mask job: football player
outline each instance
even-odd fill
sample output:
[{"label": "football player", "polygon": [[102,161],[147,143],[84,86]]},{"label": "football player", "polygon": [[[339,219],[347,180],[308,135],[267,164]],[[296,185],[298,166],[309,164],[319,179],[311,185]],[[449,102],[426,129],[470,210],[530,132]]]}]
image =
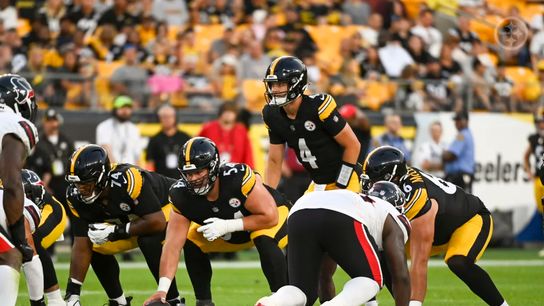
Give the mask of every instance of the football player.
[{"label": "football player", "polygon": [[[313,191],[337,189],[348,189],[356,192],[360,191],[359,177],[360,167],[357,163],[361,146],[355,134],[339,113],[334,98],[327,94],[321,94],[309,96],[304,94],[308,84],[307,69],[303,62],[296,57],[288,56],[282,56],[273,61],[267,69],[264,80],[266,91],[267,103],[262,112],[264,122],[268,129],[270,144],[265,180],[266,184],[274,188],[278,187],[286,144],[295,150],[298,160],[310,174],[312,181],[307,192]],[[337,266],[325,256],[322,271],[320,285],[320,301],[330,300],[335,294],[334,284],[331,278]]]},{"label": "football player", "polygon": [[424,300],[427,287],[427,264],[430,256],[441,254],[445,254],[445,261],[452,272],[458,276],[470,289],[490,306],[508,305],[487,273],[475,263],[482,256],[490,240],[493,229],[491,214],[479,198],[465,191],[452,183],[442,180],[416,168],[407,166],[403,153],[394,147],[384,146],[375,149],[368,155],[363,166],[363,179],[367,188],[377,181],[384,180],[397,184],[406,195],[405,211],[412,227],[408,249],[412,264],[410,270],[412,292],[410,306],[421,306]]},{"label": "football player", "polygon": [[[289,247],[288,257],[290,285],[302,290],[302,295],[292,288],[280,290],[271,296],[263,298],[256,303],[261,306],[287,305],[308,306],[313,305],[317,297],[318,275],[321,258],[326,252],[345,270],[352,279],[344,286],[344,290],[331,300],[322,304],[330,306],[358,306],[373,298],[381,288],[386,274],[390,273],[394,300],[396,305],[408,306],[410,299],[410,286],[409,275],[404,252],[404,244],[408,238],[410,228],[409,223],[405,216],[395,208],[402,210],[405,195],[391,182],[377,182],[368,196],[345,190],[309,193],[300,198],[291,210],[288,223]],[[383,267],[380,261],[380,253],[385,257]]]},{"label": "football player", "polygon": [[22,174],[22,179],[26,198],[30,200],[37,205],[41,214],[40,220],[32,234],[32,238],[35,249],[40,258],[43,269],[43,286],[48,305],[65,305],[59,287],[55,269],[50,254],[46,250],[56,241],[63,239],[63,233],[67,223],[67,216],[64,208],[60,202],[50,193],[45,188],[39,176],[33,171],[27,169],[23,169]]},{"label": "football player", "polygon": [[23,213],[24,193],[21,178],[21,174],[26,158],[31,152],[38,140],[37,130],[33,123],[37,110],[33,88],[23,77],[12,74],[0,75],[0,178],[3,183],[3,193],[0,199],[0,272],[0,295],[3,305],[15,305],[18,292],[18,282],[21,263],[31,261],[33,257],[33,251],[26,240]]},{"label": "football player", "polygon": [[[539,213],[544,217],[544,212],[543,214],[544,207],[541,203],[541,201],[544,196],[544,184],[538,179],[539,163],[544,153],[544,108],[539,107],[534,117],[534,122],[536,129],[536,133],[532,134],[528,137],[528,145],[524,154],[523,166],[527,176],[529,179],[533,180],[535,201]],[[531,166],[531,155],[533,155],[535,163]],[[539,253],[540,256],[544,256],[544,248]]]},{"label": "football player", "polygon": [[198,306],[209,306],[214,305],[210,288],[212,272],[207,252],[229,252],[242,250],[255,246],[259,252],[262,269],[268,281],[272,293],[287,283],[287,264],[282,249],[287,245],[287,234],[286,221],[290,205],[277,191],[263,184],[259,175],[255,173],[246,164],[232,163],[221,165],[217,147],[210,139],[196,136],[185,143],[180,154],[179,167],[182,177],[170,190],[170,196],[174,208],[168,225],[166,238],[161,257],[160,280],[157,292],[143,304],[164,300],[167,289],[177,270],[180,252],[183,247],[188,273],[195,291]]},{"label": "football player", "polygon": [[[154,277],[158,282],[160,254],[166,226],[166,218],[160,207],[164,206],[169,209],[168,191],[174,180],[153,172],[148,172],[130,164],[111,165],[106,151],[98,145],[85,145],[72,154],[66,179],[70,183],[67,193],[67,200],[72,216],[72,228],[75,236],[72,251],[70,274],[65,297],[68,305],[78,305],[81,287],[90,264],[110,299],[109,305],[130,305],[130,298],[125,297],[119,281],[119,266],[113,255],[137,247],[141,250]],[[168,304],[173,305],[181,305],[175,282],[166,288]]]}]

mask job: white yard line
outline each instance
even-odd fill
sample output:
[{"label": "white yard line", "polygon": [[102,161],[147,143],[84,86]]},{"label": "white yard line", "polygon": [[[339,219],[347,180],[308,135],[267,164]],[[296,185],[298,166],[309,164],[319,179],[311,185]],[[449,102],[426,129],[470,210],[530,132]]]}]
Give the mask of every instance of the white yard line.
[{"label": "white yard line", "polygon": [[[516,267],[514,266],[531,267],[544,266],[544,260],[533,259],[535,260],[482,260],[477,262],[479,266],[488,267]],[[235,261],[231,262],[227,261],[213,261],[211,266],[215,269],[251,269],[260,268],[260,261]],[[121,269],[148,269],[145,262],[121,262],[119,264]],[[432,259],[429,263],[429,267],[447,267],[443,260]],[[65,270],[69,269],[69,263],[56,263],[55,268],[59,270]],[[185,270],[185,263],[181,262],[178,267]]]}]

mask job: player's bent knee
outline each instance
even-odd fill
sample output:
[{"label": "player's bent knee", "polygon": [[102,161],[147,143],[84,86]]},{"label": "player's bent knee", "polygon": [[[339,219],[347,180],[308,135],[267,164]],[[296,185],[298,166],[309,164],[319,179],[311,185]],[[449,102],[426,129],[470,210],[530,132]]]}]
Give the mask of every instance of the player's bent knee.
[{"label": "player's bent knee", "polygon": [[472,260],[465,256],[460,255],[456,255],[454,256],[453,256],[447,260],[447,264],[450,270],[456,274],[462,273],[464,272],[471,267],[474,263]]}]

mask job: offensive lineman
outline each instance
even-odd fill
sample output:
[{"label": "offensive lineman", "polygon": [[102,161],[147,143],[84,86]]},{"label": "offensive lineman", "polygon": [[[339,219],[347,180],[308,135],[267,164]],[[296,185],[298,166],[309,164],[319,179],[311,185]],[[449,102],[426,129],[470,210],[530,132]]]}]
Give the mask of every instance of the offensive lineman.
[{"label": "offensive lineman", "polygon": [[[119,266],[113,255],[139,246],[153,275],[158,282],[161,243],[164,238],[166,223],[166,218],[160,207],[164,206],[169,208],[168,191],[174,180],[153,172],[149,172],[129,164],[115,164],[111,165],[106,151],[98,145],[85,145],[72,154],[66,180],[71,183],[67,191],[67,203],[73,216],[72,225],[75,238],[71,256],[70,274],[65,297],[68,306],[79,305],[80,290],[89,266],[92,265],[94,271],[109,297],[109,306],[130,305],[131,297],[125,297],[119,281]],[[174,281],[168,289],[167,302],[174,306],[183,305],[181,301]]]},{"label": "offensive lineman", "polygon": [[287,229],[286,222],[290,203],[275,190],[263,184],[258,174],[245,164],[229,163],[221,165],[217,147],[210,139],[203,137],[195,137],[186,142],[181,151],[179,162],[179,167],[182,177],[170,190],[170,198],[174,206],[168,226],[166,238],[161,257],[160,280],[157,292],[146,301],[144,305],[156,303],[164,300],[165,290],[176,273],[181,249],[183,248],[187,268],[195,293],[198,306],[213,306],[210,284],[212,273],[210,262],[206,252],[229,252],[241,250],[255,246],[259,252],[262,270],[268,281],[272,293],[287,283],[287,265],[285,257],[281,250],[287,243]]},{"label": "offensive lineman", "polygon": [[32,122],[35,117],[37,108],[32,87],[25,79],[18,75],[10,74],[0,75],[0,178],[4,187],[0,205],[0,285],[0,297],[2,297],[2,304],[9,306],[15,305],[18,292],[19,271],[22,263],[31,261],[33,257],[33,251],[26,241],[23,211],[23,205],[25,198],[21,178],[21,174],[26,158],[31,152],[38,140],[37,130]]},{"label": "offensive lineman", "polygon": [[[357,163],[361,146],[356,136],[350,127],[339,113],[334,98],[327,94],[321,94],[309,96],[304,94],[308,84],[306,67],[302,61],[295,57],[289,56],[282,56],[273,61],[268,68],[264,80],[266,91],[267,104],[262,111],[263,119],[268,129],[270,144],[265,180],[266,184],[274,188],[278,187],[286,144],[295,150],[298,160],[310,174],[312,181],[306,192],[325,190],[340,189],[346,189],[356,192],[360,191],[359,177],[360,167]],[[328,257],[324,257],[320,278],[320,301],[324,302],[335,296],[335,289],[332,279],[336,266]]]},{"label": "offensive lineman", "polygon": [[[288,227],[290,242],[288,257],[290,286],[284,287],[271,296],[259,300],[256,306],[312,306],[317,297],[318,269],[322,256],[326,251],[345,270],[352,279],[345,284],[344,290],[331,300],[320,305],[335,306],[357,306],[363,304],[377,294],[387,274],[391,276],[393,297],[397,306],[407,306],[410,299],[410,288],[409,275],[404,252],[404,244],[408,238],[410,229],[409,222],[401,212],[404,202],[404,195],[397,186],[389,182],[378,182],[369,192],[368,196],[344,190],[308,193],[299,199],[290,212]],[[383,267],[380,261],[380,253],[385,257]],[[297,293],[297,287],[303,291]]]},{"label": "offensive lineman", "polygon": [[366,188],[376,181],[386,180],[397,184],[406,195],[405,211],[412,227],[409,244],[409,254],[411,258],[411,297],[410,306],[422,306],[427,288],[427,264],[430,256],[445,253],[445,261],[452,272],[458,277],[477,295],[490,306],[508,306],[506,302],[487,273],[475,263],[483,254],[490,240],[493,229],[491,214],[479,198],[465,191],[452,183],[442,180],[416,168],[407,166],[402,152],[394,147],[384,146],[375,149],[368,155],[363,166],[363,181]]}]

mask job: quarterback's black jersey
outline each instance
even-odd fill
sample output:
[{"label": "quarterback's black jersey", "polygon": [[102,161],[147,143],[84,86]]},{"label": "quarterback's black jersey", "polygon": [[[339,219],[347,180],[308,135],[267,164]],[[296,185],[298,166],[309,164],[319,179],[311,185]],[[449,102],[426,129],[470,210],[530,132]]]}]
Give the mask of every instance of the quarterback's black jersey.
[{"label": "quarterback's black jersey", "polygon": [[270,144],[287,144],[296,151],[298,160],[310,174],[314,182],[318,184],[327,184],[335,181],[342,163],[343,149],[333,138],[345,127],[346,123],[342,116],[338,113],[334,98],[327,94],[311,95],[302,95],[302,102],[294,120],[289,119],[282,107],[266,105],[263,110],[263,119],[269,132]]},{"label": "quarterback's black jersey", "polygon": [[88,225],[92,223],[97,223],[106,222],[114,224],[123,224],[148,214],[160,211],[162,206],[169,204],[168,191],[171,185],[175,183],[175,180],[161,175],[157,173],[144,170],[130,164],[113,165],[108,178],[108,190],[93,203],[86,204],[80,200],[78,191],[73,184],[68,187],[67,192],[67,202],[73,217],[74,236],[87,236]]},{"label": "quarterback's black jersey", "polygon": [[[176,212],[181,214],[191,221],[202,225],[206,219],[214,217],[224,219],[241,218],[252,214],[245,207],[245,203],[249,194],[253,189],[256,183],[256,175],[250,167],[245,164],[237,163],[228,163],[221,166],[219,170],[218,180],[219,184],[219,196],[217,200],[213,201],[209,201],[205,195],[196,195],[191,192],[186,185],[183,180],[179,180],[170,188],[170,199]],[[233,232],[231,236],[222,238],[232,243],[246,243],[249,239],[249,231]],[[278,207],[283,205],[290,206],[290,203],[276,190],[265,185],[273,197]]]},{"label": "quarterback's black jersey", "polygon": [[405,211],[409,220],[419,217],[430,209],[430,199],[435,199],[438,204],[438,210],[435,223],[435,232],[433,245],[440,245],[448,242],[453,232],[477,214],[489,214],[488,210],[478,197],[468,193],[459,187],[416,168],[408,167],[408,171],[406,175],[401,178],[399,185],[406,195]]},{"label": "quarterback's black jersey", "polygon": [[538,167],[538,163],[544,152],[544,138],[539,135],[535,133],[536,134],[529,135],[528,140],[530,144],[531,150],[536,160],[535,165],[535,173],[539,173]]}]

